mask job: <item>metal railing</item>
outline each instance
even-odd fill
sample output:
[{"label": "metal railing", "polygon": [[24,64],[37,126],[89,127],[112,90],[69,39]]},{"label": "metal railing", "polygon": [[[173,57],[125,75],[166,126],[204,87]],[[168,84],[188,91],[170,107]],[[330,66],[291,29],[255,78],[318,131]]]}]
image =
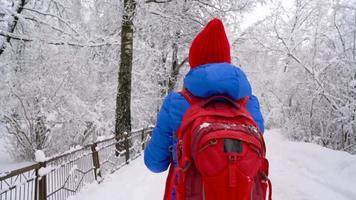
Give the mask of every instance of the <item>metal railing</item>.
[{"label": "metal railing", "polygon": [[[106,175],[114,172],[130,162],[140,156],[147,142],[152,131],[152,127],[131,132],[130,134],[124,134],[123,138],[112,137],[83,147],[61,155],[48,159],[44,162],[38,163],[19,169],[10,172],[0,177],[0,200],[64,200],[80,191],[85,184],[96,181],[100,183]],[[116,146],[124,147],[117,152]]]}]

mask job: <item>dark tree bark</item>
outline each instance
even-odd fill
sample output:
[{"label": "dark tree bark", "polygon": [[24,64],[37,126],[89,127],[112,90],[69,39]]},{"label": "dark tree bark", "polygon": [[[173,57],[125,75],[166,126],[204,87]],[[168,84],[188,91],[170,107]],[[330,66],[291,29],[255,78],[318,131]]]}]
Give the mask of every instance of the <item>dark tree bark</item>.
[{"label": "dark tree bark", "polygon": [[[167,81],[168,83],[166,76],[167,71],[166,67],[168,54],[166,51],[162,51],[161,58],[161,65],[162,73],[159,73],[158,77],[159,93],[160,100],[163,100],[167,94]],[[158,113],[160,109],[160,104],[163,102],[159,102],[161,103],[158,103],[156,111]]]},{"label": "dark tree bark", "polygon": [[[16,27],[18,23],[19,18],[17,16],[13,16],[14,18],[14,19],[12,23],[13,24],[9,24],[8,32],[11,33],[13,33],[14,32]],[[28,2],[29,1],[24,0],[20,0],[19,4],[16,9],[15,11],[18,15],[19,14],[23,11],[24,7]],[[0,44],[0,55],[4,52],[6,44],[6,43],[10,43],[12,37],[8,36],[4,36],[6,42]]]},{"label": "dark tree bark", "polygon": [[178,47],[177,43],[174,43],[172,47],[172,67],[171,72],[169,77],[168,86],[168,90],[169,92],[174,90],[175,85],[177,81],[177,77],[179,73],[178,62]]},{"label": "dark tree bark", "polygon": [[180,70],[188,60],[188,58],[186,58],[180,63],[178,63],[178,45],[175,43],[174,42],[172,49],[173,47],[172,60],[172,67],[170,73],[168,84],[168,93],[174,90],[175,86],[176,85],[179,73]]},{"label": "dark tree bark", "polygon": [[[132,69],[133,49],[133,19],[135,11],[136,4],[135,0],[124,0],[124,11],[122,24],[121,39],[121,48],[120,63],[118,83],[118,88],[116,104],[116,115],[115,132],[118,139],[123,138],[125,132],[129,134],[131,130],[131,111],[130,107],[131,95],[131,73]],[[117,149],[121,152],[125,148],[121,145],[116,145]]]},{"label": "dark tree bark", "polygon": [[176,85],[178,77],[180,70],[188,60],[188,58],[185,58],[180,64],[178,61],[178,55],[179,45],[178,47],[180,36],[181,38],[181,35],[178,30],[175,35],[175,39],[172,46],[172,64],[168,80],[168,92],[169,92],[173,91]]}]

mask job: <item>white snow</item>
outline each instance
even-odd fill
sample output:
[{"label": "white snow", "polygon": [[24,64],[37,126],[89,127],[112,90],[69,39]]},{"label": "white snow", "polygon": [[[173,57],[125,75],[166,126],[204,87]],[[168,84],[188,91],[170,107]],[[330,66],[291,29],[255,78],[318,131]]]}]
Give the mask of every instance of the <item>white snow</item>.
[{"label": "white snow", "polygon": [[68,154],[78,150],[82,148],[83,148],[83,146],[77,145],[72,147],[68,150],[63,152],[60,152],[56,154],[54,154],[46,158],[46,160],[49,160],[56,157],[64,154]]},{"label": "white snow", "polygon": [[110,135],[104,135],[98,136],[95,142],[99,142],[113,137],[116,136],[112,134]]},{"label": "white snow", "polygon": [[52,170],[53,169],[52,166],[47,166],[49,167],[41,167],[38,171],[38,175],[40,176],[44,176],[50,173]]},{"label": "white snow", "polygon": [[356,86],[356,80],[351,80],[353,81],[350,81],[349,85],[351,88],[355,88]]},{"label": "white snow", "polygon": [[68,200],[96,200],[100,199],[111,200],[157,200],[162,199],[162,195],[164,191],[164,185],[166,176],[166,172],[161,174],[155,174],[151,172],[144,166],[142,157],[138,157],[135,161],[132,161],[129,165],[122,168],[111,176],[105,178],[103,182],[99,184],[94,183],[86,186],[78,195],[70,197]]},{"label": "white snow", "polygon": [[0,122],[0,176],[3,176],[7,174],[7,172],[24,167],[28,166],[34,163],[31,162],[18,162],[11,159],[9,154],[6,150],[6,142],[4,137],[5,131],[6,131],[4,126]]},{"label": "white snow", "polygon": [[273,130],[266,133],[266,143],[268,150],[268,154],[271,169],[270,174],[273,186],[273,191],[274,199],[303,200],[312,200],[316,199],[331,200],[356,200],[356,192],[354,183],[356,182],[356,156],[343,152],[324,148],[314,144],[298,142],[285,141],[278,131]]},{"label": "white snow", "polygon": [[7,152],[1,150],[1,145],[0,148],[0,177],[5,175],[9,172],[14,170],[17,169],[28,166],[34,163],[30,162],[18,162],[11,159]]},{"label": "white snow", "polygon": [[[318,146],[313,144],[285,141],[278,130],[266,131],[265,135],[268,151],[268,157],[270,161],[270,176],[273,186],[273,199],[278,200],[314,200],[318,199],[329,200],[356,200],[356,194],[355,184],[356,180],[356,156],[343,152],[335,151]],[[70,198],[70,200],[95,200],[99,199],[112,200],[122,199],[137,200],[155,200],[162,199],[165,183],[166,173],[158,174],[151,173],[144,165],[142,156],[112,175],[104,179],[103,183],[87,185],[79,194]]]},{"label": "white snow", "polygon": [[210,123],[205,123],[207,122],[204,123],[200,125],[200,129],[205,128],[210,126]]},{"label": "white snow", "polygon": [[46,161],[46,157],[44,152],[41,150],[36,150],[35,153],[35,161],[38,162],[45,162]]},{"label": "white snow", "polygon": [[76,166],[75,164],[70,170],[69,174],[71,175],[75,174],[74,173],[78,168],[77,164]]}]

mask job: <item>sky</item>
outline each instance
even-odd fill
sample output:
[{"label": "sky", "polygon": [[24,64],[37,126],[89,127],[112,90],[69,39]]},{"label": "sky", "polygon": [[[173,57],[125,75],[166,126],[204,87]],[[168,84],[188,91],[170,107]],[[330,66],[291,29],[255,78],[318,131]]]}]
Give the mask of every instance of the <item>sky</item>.
[{"label": "sky", "polygon": [[257,22],[270,14],[271,14],[271,8],[279,2],[281,3],[286,10],[290,9],[293,6],[294,0],[268,0],[265,4],[261,5],[259,5],[250,12],[246,13],[243,17],[244,19],[242,24],[241,25],[242,30],[244,30],[253,24]]}]

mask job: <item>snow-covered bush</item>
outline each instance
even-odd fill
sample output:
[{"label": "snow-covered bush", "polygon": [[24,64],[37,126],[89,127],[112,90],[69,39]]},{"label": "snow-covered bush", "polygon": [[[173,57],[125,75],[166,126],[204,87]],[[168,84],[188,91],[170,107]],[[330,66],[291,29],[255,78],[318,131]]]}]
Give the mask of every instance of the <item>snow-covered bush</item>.
[{"label": "snow-covered bush", "polygon": [[[356,10],[352,6],[356,1],[340,2],[319,0],[317,1],[295,0],[291,9],[287,9],[281,4],[275,5],[270,15],[247,31],[240,44],[241,64],[251,71],[259,72],[251,76],[256,85],[256,91],[262,96],[261,101],[267,116],[273,116],[273,120],[267,118],[267,123],[280,122],[272,125],[282,127],[290,138],[310,142],[314,142],[330,148],[356,153],[356,91],[353,83],[356,77],[356,34],[355,27]],[[276,110],[280,110],[279,114],[269,114]]]}]

